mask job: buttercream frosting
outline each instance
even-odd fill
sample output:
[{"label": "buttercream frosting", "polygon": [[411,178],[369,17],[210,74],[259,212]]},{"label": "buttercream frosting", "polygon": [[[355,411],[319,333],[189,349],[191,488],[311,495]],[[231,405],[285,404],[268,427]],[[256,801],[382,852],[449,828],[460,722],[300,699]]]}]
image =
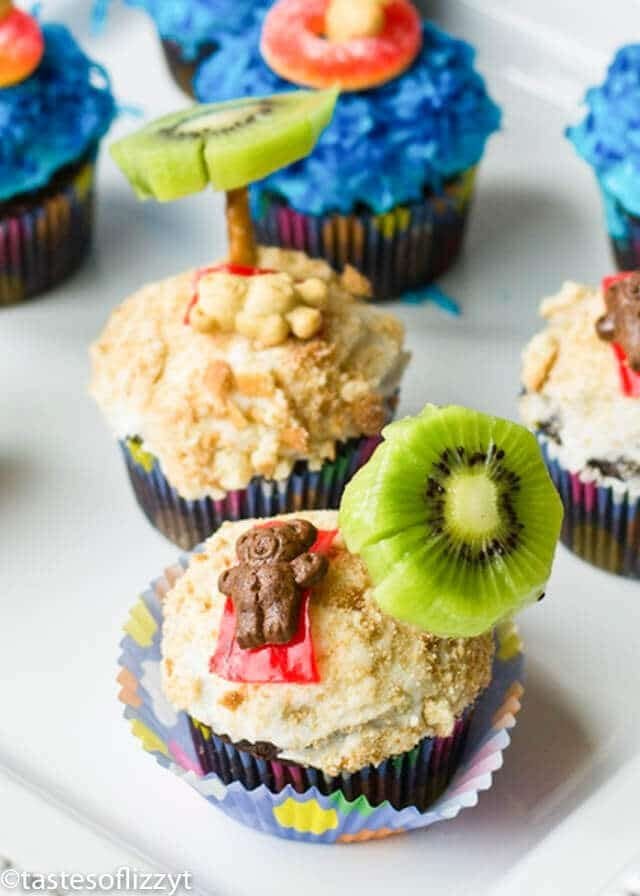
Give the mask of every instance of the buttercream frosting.
[{"label": "buttercream frosting", "polygon": [[[548,326],[533,338],[524,352],[523,380],[525,392],[520,401],[520,410],[526,424],[546,437],[549,451],[570,472],[579,474],[583,480],[609,486],[616,490],[640,493],[640,399],[625,396],[621,390],[616,359],[611,345],[598,338],[595,326],[606,310],[601,290],[567,281],[558,294],[547,299],[541,304],[541,312]],[[615,469],[617,476],[610,475]]]},{"label": "buttercream frosting", "polygon": [[640,44],[631,44],[618,50],[602,84],[589,89],[585,98],[587,113],[580,124],[568,128],[567,135],[577,151],[593,168],[604,192],[608,228],[612,236],[624,236],[627,230],[617,202],[632,215],[640,215],[640,119],[637,114],[640,103]]},{"label": "buttercream frosting", "polygon": [[198,331],[184,321],[193,294],[193,271],[142,288],[113,313],[92,350],[93,373],[91,391],[119,438],[136,437],[142,440],[142,449],[158,457],[165,476],[184,498],[223,497],[229,490],[245,488],[256,474],[275,480],[287,479],[297,460],[305,459],[313,470],[335,456],[336,444],[354,437],[377,434],[384,424],[409,355],[403,350],[404,328],[394,316],[371,305],[348,290],[350,277],[336,275],[326,262],[278,249],[261,249],[258,259],[260,267],[288,272],[295,281],[322,280],[328,286],[320,333],[304,341],[292,334],[282,343],[268,348],[237,331]]},{"label": "buttercream frosting", "polygon": [[106,70],[86,56],[66,27],[55,24],[44,24],[45,52],[40,65],[30,77],[15,86],[0,89],[0,202],[44,187],[60,169],[79,160],[89,152],[93,152],[98,141],[105,135],[117,113],[116,105]]}]

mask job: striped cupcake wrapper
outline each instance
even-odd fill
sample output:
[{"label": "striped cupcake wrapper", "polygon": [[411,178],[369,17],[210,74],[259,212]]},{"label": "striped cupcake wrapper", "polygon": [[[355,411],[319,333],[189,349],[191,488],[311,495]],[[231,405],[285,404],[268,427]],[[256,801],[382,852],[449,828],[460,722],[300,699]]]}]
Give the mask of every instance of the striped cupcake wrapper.
[{"label": "striped cupcake wrapper", "polygon": [[428,195],[420,202],[398,206],[382,216],[365,212],[349,214],[306,215],[296,211],[284,200],[274,195],[264,195],[256,224],[259,242],[303,251],[314,257],[324,258],[338,271],[348,264],[354,266],[371,281],[375,299],[382,300],[397,297],[403,293],[426,285],[443,273],[452,265],[461,250],[474,188],[476,167],[472,167],[449,181],[441,193]]},{"label": "striped cupcake wrapper", "polygon": [[623,271],[634,270],[640,267],[640,218],[628,212],[620,202],[603,184],[599,183],[604,209],[608,233],[615,261],[618,269]]},{"label": "striped cupcake wrapper", "polygon": [[304,510],[338,509],[344,488],[357,470],[364,465],[380,442],[381,437],[377,435],[372,437],[361,437],[336,445],[336,459],[324,463],[318,471],[311,470],[306,462],[298,461],[288,479],[277,481],[255,477],[247,488],[228,492],[221,500],[208,497],[194,500],[186,500],[171,486],[155,457],[142,449],[135,439],[121,440],[120,445],[137,501],[151,524],[179,547],[188,550],[208,538],[224,521],[267,517]]},{"label": "striped cupcake wrapper", "polygon": [[89,160],[79,168],[75,168],[68,182],[57,191],[45,192],[39,201],[15,214],[0,216],[0,306],[17,303],[51,289],[72,274],[80,266],[91,246],[94,205],[94,162]]},{"label": "striped cupcake wrapper", "polygon": [[640,578],[640,496],[632,497],[630,493],[583,480],[579,473],[570,473],[551,455],[549,439],[540,433],[536,434],[552,479],[562,499],[565,512],[561,540],[572,552],[593,565],[616,574],[635,579]]},{"label": "striped cupcake wrapper", "polygon": [[226,786],[235,781],[239,782],[249,791],[264,785],[272,794],[279,794],[288,787],[303,795],[312,788],[325,796],[340,795],[349,802],[365,797],[371,807],[377,807],[386,802],[399,811],[411,805],[423,813],[437,800],[446,789],[456,770],[463,751],[473,712],[468,710],[456,723],[452,735],[445,738],[426,738],[413,750],[386,760],[377,767],[369,766],[355,773],[330,776],[317,769],[291,762],[262,759],[216,735],[206,726],[190,718],[190,726],[195,749],[204,774],[215,774]]}]

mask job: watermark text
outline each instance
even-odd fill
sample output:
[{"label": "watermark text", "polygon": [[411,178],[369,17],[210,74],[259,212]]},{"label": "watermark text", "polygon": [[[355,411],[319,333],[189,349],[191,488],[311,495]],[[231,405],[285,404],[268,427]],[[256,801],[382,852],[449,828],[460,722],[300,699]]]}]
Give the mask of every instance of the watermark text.
[{"label": "watermark text", "polygon": [[192,872],[184,871],[178,873],[146,872],[123,866],[112,872],[91,873],[67,872],[37,872],[20,870],[14,867],[6,867],[0,871],[0,891],[12,891],[28,893],[108,893],[112,892],[135,893],[160,893],[166,896],[175,896],[182,892],[190,892],[193,888]]}]

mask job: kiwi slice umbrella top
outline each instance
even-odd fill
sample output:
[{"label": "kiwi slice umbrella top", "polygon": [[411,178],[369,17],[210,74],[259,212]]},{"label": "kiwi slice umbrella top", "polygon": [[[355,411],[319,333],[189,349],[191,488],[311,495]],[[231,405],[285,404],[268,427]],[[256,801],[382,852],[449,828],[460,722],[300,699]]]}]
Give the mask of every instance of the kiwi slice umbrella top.
[{"label": "kiwi slice umbrella top", "polygon": [[217,104],[197,105],[183,111],[160,118],[111,146],[112,155],[140,197],[169,201],[200,191],[210,184],[217,190],[227,191],[243,187],[308,155],[332,116],[337,94],[334,90],[319,91],[297,91],[268,97],[239,99]]},{"label": "kiwi slice umbrella top", "polygon": [[562,521],[562,504],[545,467],[535,437],[521,425],[456,406],[437,408],[429,404],[419,416],[398,421],[383,430],[384,441],[347,487],[340,506],[340,527],[349,549],[361,555],[374,582],[376,600],[388,614],[443,637],[475,637],[543,595],[550,573]]},{"label": "kiwi slice umbrella top", "polygon": [[239,99],[216,104],[196,105],[180,112],[160,118],[111,146],[112,155],[140,198],[170,201],[201,191],[210,184],[214,189],[228,192],[227,213],[231,248],[230,259],[233,263],[251,265],[255,260],[255,247],[246,190],[247,185],[308,155],[331,119],[338,93],[336,89],[320,91],[294,91],[273,96]]}]

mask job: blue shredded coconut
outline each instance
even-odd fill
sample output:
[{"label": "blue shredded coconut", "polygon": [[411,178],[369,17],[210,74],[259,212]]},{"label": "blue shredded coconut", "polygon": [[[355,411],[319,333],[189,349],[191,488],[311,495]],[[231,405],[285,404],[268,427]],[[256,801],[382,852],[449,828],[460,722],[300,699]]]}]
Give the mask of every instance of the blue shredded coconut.
[{"label": "blue shredded coconut", "polygon": [[[142,9],[152,18],[161,37],[179,45],[182,54],[187,61],[195,61],[202,46],[208,42],[216,43],[226,35],[241,35],[252,27],[255,15],[270,6],[273,0],[124,0],[130,6]],[[109,0],[95,0],[92,19],[95,27],[99,29],[104,21],[108,11]]]},{"label": "blue shredded coconut", "polygon": [[[259,214],[261,196],[265,191],[277,193],[300,213],[317,215],[335,211],[349,213],[361,203],[376,213],[384,213],[399,204],[420,199],[426,188],[440,189],[444,181],[480,161],[488,137],[499,128],[501,115],[498,106],[489,98],[483,78],[473,69],[474,49],[466,42],[452,38],[428,22],[423,25],[423,48],[410,70],[385,86],[367,91],[342,94],[332,120],[310,157],[274,174],[253,188],[254,207]],[[250,95],[264,95],[296,88],[278,76],[264,62],[259,51],[260,15],[253,31],[242,38],[226,38],[219,49],[199,67],[194,84],[199,101],[210,102]]]},{"label": "blue shredded coconut", "polygon": [[45,52],[39,67],[28,79],[12,87],[0,89],[0,201],[44,187],[56,172],[65,166],[78,160],[106,133],[116,114],[116,106],[106,71],[86,57],[66,28],[60,25],[44,25]]},{"label": "blue shredded coconut", "polygon": [[436,284],[430,284],[424,288],[413,291],[407,291],[400,296],[401,300],[407,304],[416,305],[432,303],[447,313],[453,316],[461,316],[462,312],[460,305],[456,300],[445,292]]},{"label": "blue shredded coconut", "polygon": [[[586,95],[587,115],[579,125],[567,128],[567,135],[579,154],[593,167],[607,198],[617,200],[631,214],[640,216],[640,43],[623,47],[617,53],[601,86],[591,88]],[[610,201],[607,206],[609,228],[613,235],[624,232],[624,224],[617,219],[615,203]]]}]

